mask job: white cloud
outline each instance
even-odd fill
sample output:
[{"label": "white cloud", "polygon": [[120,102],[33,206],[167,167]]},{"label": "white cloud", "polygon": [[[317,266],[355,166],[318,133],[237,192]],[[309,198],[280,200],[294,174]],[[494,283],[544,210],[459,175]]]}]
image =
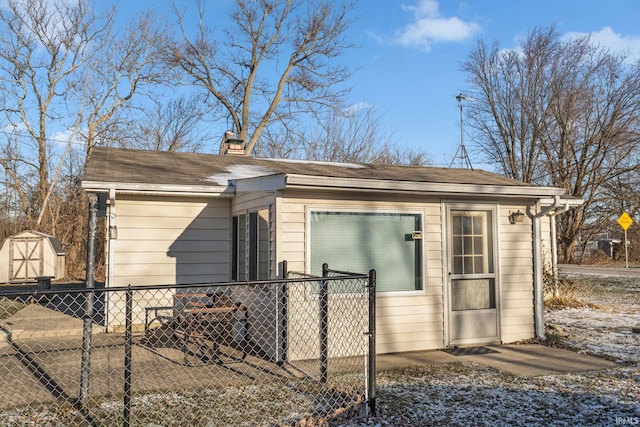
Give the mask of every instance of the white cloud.
[{"label": "white cloud", "polygon": [[640,36],[635,37],[631,36],[622,36],[621,34],[617,33],[610,27],[603,27],[600,31],[589,33],[571,32],[567,33],[563,36],[563,40],[571,40],[579,37],[590,36],[590,40],[594,43],[599,46],[608,48],[612,53],[621,54],[629,55],[628,61],[632,61],[640,59]]},{"label": "white cloud", "polygon": [[443,42],[458,42],[466,40],[481,30],[480,24],[472,22],[467,22],[457,17],[445,17],[440,14],[438,1],[434,0],[418,0],[417,5],[409,5],[403,4],[402,8],[406,11],[413,13],[415,19],[397,32],[394,42],[403,46],[416,48],[427,51],[430,51],[433,44]]},{"label": "white cloud", "polygon": [[50,134],[49,140],[53,142],[54,144],[64,146],[70,143],[76,145],[83,144],[79,137],[79,134],[77,130],[75,131],[71,129],[65,129],[63,130],[55,131]]},{"label": "white cloud", "polygon": [[2,133],[7,134],[14,134],[21,133],[27,130],[27,126],[23,123],[17,122],[19,123],[10,123],[6,125],[2,128]]},{"label": "white cloud", "polygon": [[357,114],[362,111],[366,111],[375,108],[374,104],[364,101],[353,104],[346,108],[346,113],[349,114]]}]

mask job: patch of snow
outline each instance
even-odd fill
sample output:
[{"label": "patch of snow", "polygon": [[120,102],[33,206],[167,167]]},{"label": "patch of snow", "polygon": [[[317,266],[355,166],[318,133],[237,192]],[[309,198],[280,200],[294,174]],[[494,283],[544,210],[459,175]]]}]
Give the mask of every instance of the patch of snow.
[{"label": "patch of snow", "polygon": [[332,166],[347,168],[355,169],[359,169],[366,168],[366,166],[361,164],[349,163],[334,162],[322,161],[302,160],[294,159],[277,159],[265,158],[261,160],[264,160],[280,162],[296,163],[303,164],[312,164]]},{"label": "patch of snow", "polygon": [[546,312],[547,321],[561,326],[564,332],[569,335],[564,339],[565,343],[583,352],[610,357],[621,363],[640,363],[640,334],[634,332],[633,328],[640,328],[640,310],[632,306],[616,306],[615,309],[610,308],[598,309],[588,308],[568,309]]},{"label": "patch of snow", "polygon": [[263,167],[254,165],[233,165],[228,168],[227,173],[220,174],[211,176],[205,179],[207,181],[216,183],[220,185],[226,186],[230,180],[234,180],[259,177],[273,175],[275,172]]}]

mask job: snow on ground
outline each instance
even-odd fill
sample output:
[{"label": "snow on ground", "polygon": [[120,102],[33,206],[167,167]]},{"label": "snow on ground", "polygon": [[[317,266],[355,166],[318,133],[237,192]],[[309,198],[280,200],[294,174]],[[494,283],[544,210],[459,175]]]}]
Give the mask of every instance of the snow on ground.
[{"label": "snow on ground", "polygon": [[638,285],[640,279],[609,279],[609,282],[594,278],[586,300],[594,306],[587,308],[558,310],[546,312],[546,322],[558,325],[564,336],[560,343],[577,351],[600,356],[620,362],[617,368],[589,372],[533,377],[521,377],[474,364],[460,363],[412,368],[394,372],[387,372],[378,377],[378,415],[375,419],[343,421],[331,424],[346,426],[418,426],[463,425],[486,426],[502,425],[515,426],[640,425],[640,333],[634,332],[634,328],[640,328],[640,296]]},{"label": "snow on ground", "polygon": [[640,363],[640,333],[634,332],[634,328],[640,329],[640,310],[624,307],[596,309],[590,308],[566,309],[547,313],[547,321],[559,325],[566,336],[563,343],[582,352],[610,358],[620,363],[629,362]]}]

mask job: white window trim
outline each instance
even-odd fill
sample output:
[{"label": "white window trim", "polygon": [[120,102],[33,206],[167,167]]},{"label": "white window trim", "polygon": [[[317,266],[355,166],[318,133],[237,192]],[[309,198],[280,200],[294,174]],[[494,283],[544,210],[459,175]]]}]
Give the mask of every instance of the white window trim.
[{"label": "white window trim", "polygon": [[[311,214],[314,212],[328,212],[374,214],[376,213],[387,214],[395,214],[420,215],[420,220],[422,235],[420,246],[421,250],[420,266],[421,276],[421,289],[409,291],[381,291],[377,290],[376,295],[379,297],[389,297],[421,295],[426,295],[427,291],[426,287],[427,281],[426,251],[425,232],[426,226],[425,222],[426,214],[424,210],[387,209],[380,207],[362,209],[356,208],[339,208],[324,205],[326,206],[305,206],[305,273],[311,274],[310,270],[311,264]],[[355,272],[358,273],[369,273],[367,272]]]}]

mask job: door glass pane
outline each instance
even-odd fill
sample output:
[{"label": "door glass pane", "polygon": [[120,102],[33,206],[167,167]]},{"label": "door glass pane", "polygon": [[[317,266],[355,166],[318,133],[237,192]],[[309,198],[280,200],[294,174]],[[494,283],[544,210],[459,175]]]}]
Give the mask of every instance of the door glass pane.
[{"label": "door glass pane", "polygon": [[455,274],[459,274],[462,273],[462,257],[457,256],[459,257],[454,257],[453,264],[453,270]]},{"label": "door glass pane", "polygon": [[453,221],[453,234],[456,235],[461,235],[462,233],[462,218],[459,216],[454,216]]},{"label": "door glass pane", "polygon": [[466,256],[462,259],[464,259],[464,267],[462,273],[463,274],[473,274],[474,270],[473,269],[473,258],[469,256]]},{"label": "door glass pane", "polygon": [[463,216],[462,219],[463,227],[462,234],[467,235],[473,234],[472,233],[472,225],[471,218],[467,216]]},{"label": "door glass pane", "polygon": [[454,238],[453,243],[453,252],[454,256],[458,256],[462,255],[463,251],[462,246],[462,240],[458,238]]},{"label": "door glass pane", "polygon": [[468,255],[470,255],[474,253],[473,251],[472,238],[467,236],[462,236],[463,240],[463,254]]},{"label": "door glass pane", "polygon": [[484,251],[483,244],[483,238],[484,237],[480,236],[478,237],[474,237],[474,244],[473,253],[476,255],[482,255]]},{"label": "door glass pane", "polygon": [[[491,221],[491,211],[452,211],[452,220],[453,228],[451,237],[452,253],[453,260],[452,265],[452,274],[482,274],[493,273],[493,259],[491,251],[492,246]],[[456,260],[457,257],[463,257],[463,260]]]},{"label": "door glass pane", "polygon": [[484,270],[483,262],[483,258],[481,257],[474,257],[474,271],[476,271],[480,272]]},{"label": "door glass pane", "polygon": [[452,308],[453,311],[490,309],[495,308],[495,302],[494,279],[474,279],[472,280],[452,280],[451,284]]},{"label": "door glass pane", "polygon": [[473,234],[482,234],[482,217],[480,216],[474,216],[473,219]]}]

